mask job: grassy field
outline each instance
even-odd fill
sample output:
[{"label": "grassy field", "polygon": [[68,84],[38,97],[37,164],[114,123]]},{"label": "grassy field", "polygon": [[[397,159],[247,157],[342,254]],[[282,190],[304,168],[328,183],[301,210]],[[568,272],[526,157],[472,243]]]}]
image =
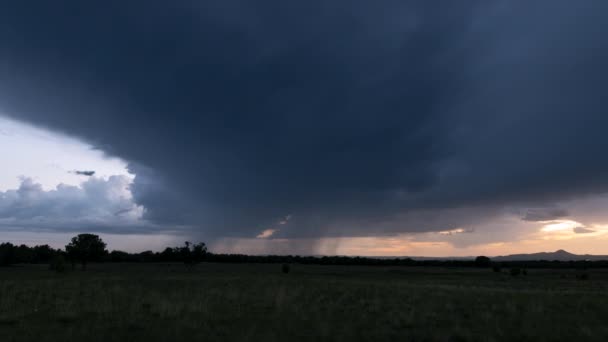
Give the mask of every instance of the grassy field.
[{"label": "grassy field", "polygon": [[202,264],[189,271],[183,265],[139,264],[91,264],[86,272],[76,271],[60,274],[51,273],[46,266],[25,266],[0,269],[0,341],[173,341],[177,340],[204,341],[579,341],[608,341],[608,270],[590,270],[590,280],[576,280],[576,271],[560,270],[530,270],[528,275],[516,278],[484,269],[459,269],[293,265],[289,274],[281,274],[281,265]]}]

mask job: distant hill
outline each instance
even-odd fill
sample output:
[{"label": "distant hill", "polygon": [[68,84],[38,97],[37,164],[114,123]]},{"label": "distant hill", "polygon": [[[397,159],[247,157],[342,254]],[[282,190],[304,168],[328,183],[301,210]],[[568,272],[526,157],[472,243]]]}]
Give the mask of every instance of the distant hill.
[{"label": "distant hill", "polygon": [[[592,255],[588,254],[580,255],[571,253],[561,249],[554,252],[545,252],[526,254],[515,254],[511,255],[490,257],[492,261],[537,261],[541,260],[550,261],[582,261],[586,260],[593,261],[608,261],[608,255]],[[397,257],[399,259],[409,258],[418,261],[467,261],[474,260],[476,256],[452,257],[423,257],[414,256],[410,257]],[[395,257],[370,257],[377,259],[394,259]]]},{"label": "distant hill", "polygon": [[555,261],[553,260],[562,261],[580,261],[589,260],[591,261],[608,260],[608,255],[591,255],[587,254],[581,255],[573,254],[561,249],[554,252],[546,252],[527,254],[516,254],[504,256],[499,256],[490,258],[494,261],[529,261],[540,260]]}]

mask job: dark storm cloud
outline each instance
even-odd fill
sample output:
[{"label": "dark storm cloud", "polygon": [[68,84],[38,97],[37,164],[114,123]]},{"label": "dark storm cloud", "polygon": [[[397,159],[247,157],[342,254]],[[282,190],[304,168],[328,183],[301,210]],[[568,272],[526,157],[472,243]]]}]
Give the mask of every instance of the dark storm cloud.
[{"label": "dark storm cloud", "polygon": [[282,227],[278,236],[319,236],[340,225],[340,236],[450,228],[419,226],[395,218],[470,206],[528,205],[606,189],[608,158],[605,153],[606,99],[603,83],[608,75],[608,44],[605,38],[607,2],[538,1],[522,3],[495,1],[469,1],[433,3],[406,1],[343,1],[269,2],[229,1],[213,2],[111,1],[98,5],[80,1],[47,2],[3,4],[0,8],[0,110],[10,116],[83,137],[103,150],[129,160],[136,179],[132,189],[138,202],[146,207],[147,218],[158,223],[191,225],[211,236],[255,236],[286,215],[292,215],[290,222]]}]

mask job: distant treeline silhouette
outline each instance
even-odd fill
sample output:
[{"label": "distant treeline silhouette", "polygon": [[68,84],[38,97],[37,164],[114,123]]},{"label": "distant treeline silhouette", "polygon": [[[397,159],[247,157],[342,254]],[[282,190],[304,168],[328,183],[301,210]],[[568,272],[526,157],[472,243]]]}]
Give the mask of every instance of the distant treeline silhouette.
[{"label": "distant treeline silhouette", "polygon": [[51,248],[47,245],[40,245],[32,247],[7,243],[0,244],[0,266],[6,266],[18,264],[51,264],[68,260],[73,266],[78,262],[84,269],[89,262],[134,263],[182,263],[191,266],[201,262],[228,263],[258,263],[291,264],[342,265],[389,266],[461,267],[506,268],[518,267],[523,269],[528,268],[608,268],[608,260],[602,261],[553,261],[549,260],[529,261],[508,261],[494,262],[482,255],[474,260],[415,260],[411,258],[381,258],[337,256],[260,255],[228,254],[217,254],[208,252],[204,243],[193,244],[187,241],[184,246],[176,247],[167,247],[161,252],[146,251],[138,253],[130,253],[122,251],[116,251],[109,252],[105,250],[105,244],[98,236],[91,234],[80,234],[67,245],[65,250]]}]

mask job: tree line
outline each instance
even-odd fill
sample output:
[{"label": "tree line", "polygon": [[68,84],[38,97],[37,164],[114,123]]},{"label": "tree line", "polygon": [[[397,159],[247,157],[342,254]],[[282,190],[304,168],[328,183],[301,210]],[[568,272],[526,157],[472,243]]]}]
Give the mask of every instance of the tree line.
[{"label": "tree line", "polygon": [[473,260],[416,260],[409,258],[380,258],[337,256],[260,255],[228,254],[217,254],[209,252],[205,243],[195,243],[185,242],[182,246],[168,247],[159,252],[147,251],[136,253],[131,253],[115,250],[110,252],[106,249],[106,245],[100,237],[93,234],[82,234],[75,236],[63,249],[55,249],[47,245],[40,245],[32,247],[7,243],[0,243],[0,266],[8,266],[16,264],[49,264],[53,267],[61,268],[63,263],[68,263],[75,267],[78,263],[84,270],[89,262],[172,263],[183,263],[188,266],[193,266],[201,262],[230,263],[265,263],[339,265],[396,266],[454,267],[511,268],[608,268],[608,261],[552,261],[548,260],[530,261],[514,261],[494,262],[488,257],[480,256]]},{"label": "tree line", "polygon": [[73,268],[79,263],[84,270],[90,262],[181,262],[190,266],[194,265],[205,260],[209,255],[205,243],[194,243],[186,242],[183,246],[166,248],[161,252],[146,251],[139,253],[129,253],[121,251],[116,251],[109,252],[106,248],[106,244],[97,234],[79,234],[71,239],[70,243],[66,245],[64,249],[55,249],[47,245],[40,245],[32,247],[25,245],[14,245],[10,243],[0,243],[0,266],[8,266],[16,264],[51,264],[51,268],[64,268],[63,264],[69,262]]}]

